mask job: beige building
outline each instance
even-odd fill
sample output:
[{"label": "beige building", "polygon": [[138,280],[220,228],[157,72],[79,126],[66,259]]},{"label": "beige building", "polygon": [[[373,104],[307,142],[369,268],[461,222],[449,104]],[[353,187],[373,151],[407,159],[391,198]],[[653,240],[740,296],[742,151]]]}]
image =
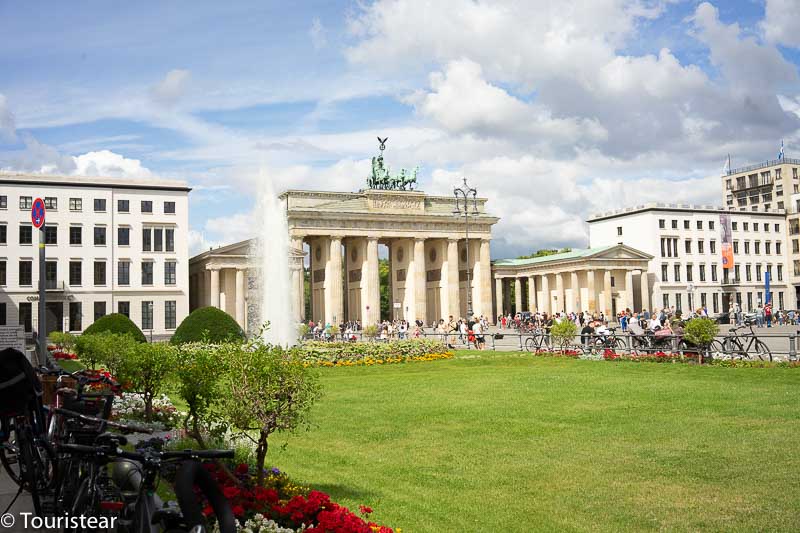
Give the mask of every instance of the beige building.
[{"label": "beige building", "polygon": [[594,313],[602,311],[609,317],[626,308],[637,309],[645,308],[650,309],[650,281],[647,274],[648,264],[653,256],[621,244],[585,249],[527,259],[506,259],[493,262],[493,271],[497,313],[514,313],[524,311],[549,313],[589,311]]},{"label": "beige building", "polygon": [[[454,201],[452,197],[431,196],[419,191],[368,190],[353,193],[291,190],[279,195],[286,208],[289,229],[293,311],[297,320],[338,323],[350,320],[372,325],[380,320],[380,293],[379,256],[388,257],[391,318],[430,321],[451,316],[465,316],[467,312],[467,291],[471,290],[473,314],[486,316],[493,321],[490,245],[492,227],[499,219],[485,212],[486,199],[478,198],[476,202],[478,213],[470,218],[468,251],[464,218],[453,216]],[[212,305],[223,309],[245,326],[256,302],[248,294],[254,255],[248,241],[199,254],[190,260],[191,307]],[[310,272],[311,316],[305,316],[304,259]],[[471,288],[467,286],[468,271]]]}]

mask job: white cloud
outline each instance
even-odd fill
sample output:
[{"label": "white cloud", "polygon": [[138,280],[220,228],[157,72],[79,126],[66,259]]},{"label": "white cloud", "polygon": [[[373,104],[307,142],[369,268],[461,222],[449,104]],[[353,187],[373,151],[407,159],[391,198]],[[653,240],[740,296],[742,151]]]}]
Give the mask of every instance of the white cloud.
[{"label": "white cloud", "polygon": [[2,94],[0,94],[0,140],[4,140],[12,142],[16,141],[16,133],[15,118],[8,105],[7,98]]},{"label": "white cloud", "polygon": [[155,102],[167,106],[172,106],[178,102],[185,94],[187,89],[187,85],[191,75],[188,70],[179,69],[175,69],[168,72],[164,79],[151,88],[151,96]]},{"label": "white cloud", "polygon": [[759,24],[766,38],[769,42],[786,45],[792,47],[800,47],[800,32],[798,32],[796,24],[800,17],[800,3],[796,0],[766,0],[765,13],[765,19]]},{"label": "white cloud", "polygon": [[73,158],[76,167],[73,173],[79,175],[115,177],[135,177],[144,178],[153,177],[152,171],[142,166],[141,161],[127,158],[119,154],[106,150],[100,150],[86,153]]},{"label": "white cloud", "polygon": [[246,213],[238,213],[233,215],[208,218],[199,230],[193,229],[189,231],[188,239],[190,255],[195,255],[214,248],[231,244],[254,237],[253,221],[256,213],[250,212]]},{"label": "white cloud", "polygon": [[321,21],[317,16],[312,20],[312,24],[309,30],[309,35],[311,39],[313,47],[317,50],[324,48],[327,44],[327,39],[326,30]]}]

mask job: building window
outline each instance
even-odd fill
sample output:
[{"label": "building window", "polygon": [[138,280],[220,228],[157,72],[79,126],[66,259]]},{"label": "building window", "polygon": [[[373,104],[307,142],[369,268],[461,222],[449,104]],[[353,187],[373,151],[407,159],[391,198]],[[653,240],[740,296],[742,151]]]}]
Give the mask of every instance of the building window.
[{"label": "building window", "polygon": [[748,282],[752,281],[752,277],[751,266],[752,265],[748,264],[745,267],[746,277],[746,281]]},{"label": "building window", "polygon": [[8,205],[7,200],[7,196],[5,195],[0,195],[0,209],[7,209]]},{"label": "building window", "polygon": [[702,283],[706,281],[706,276],[705,265],[700,263],[699,268],[699,279]]},{"label": "building window", "polygon": [[130,318],[130,302],[128,301],[119,301],[118,304],[118,313]]},{"label": "building window", "polygon": [[44,202],[44,203],[46,210],[57,210],[57,198],[55,197],[45,197]]},{"label": "building window", "polygon": [[675,295],[676,303],[675,307],[677,311],[682,311],[682,294],[678,293]]},{"label": "building window", "polygon": [[698,230],[702,230],[703,228],[702,220],[697,220],[696,225]]},{"label": "building window", "polygon": [[776,233],[780,233],[780,226],[779,224],[775,224],[774,226],[774,230]]},{"label": "building window", "polygon": [[7,244],[7,226],[5,223],[1,223],[0,226],[0,244]]},{"label": "building window", "polygon": [[141,200],[141,212],[144,213],[152,213],[152,201],[147,201],[143,200],[142,202]]},{"label": "building window", "polygon": [[165,264],[165,285],[176,285],[176,261],[166,261]]},{"label": "building window", "polygon": [[70,226],[69,231],[69,235],[70,245],[82,245],[82,226]]},{"label": "building window", "polygon": [[147,252],[151,251],[152,247],[152,228],[143,228],[142,250]]},{"label": "building window", "polygon": [[792,252],[795,254],[800,253],[800,243],[797,239],[793,239],[795,240],[792,240]]},{"label": "building window", "polygon": [[747,307],[749,311],[752,311],[753,309],[753,301],[752,294],[753,293],[749,292],[747,294]]},{"label": "building window", "polygon": [[163,250],[163,228],[153,228],[153,251],[159,252]]},{"label": "building window", "polygon": [[146,262],[142,262],[142,285],[153,285],[153,262],[148,261]]},{"label": "building window", "polygon": [[82,261],[69,261],[69,286],[82,286]]},{"label": "building window", "polygon": [[21,210],[28,210],[32,208],[32,201],[33,201],[31,196],[21,196],[19,202],[19,206]]},{"label": "building window", "polygon": [[777,255],[781,255],[781,242],[779,241],[778,240],[775,244],[775,254]]},{"label": "building window", "polygon": [[756,267],[756,281],[758,282],[762,281],[762,266],[759,264],[757,264]]},{"label": "building window", "polygon": [[82,330],[82,302],[70,302],[69,307],[69,331],[73,331],[77,332]]},{"label": "building window", "polygon": [[130,261],[118,261],[118,284],[126,286],[130,284]]},{"label": "building window", "polygon": [[106,301],[99,301],[94,303],[94,320],[96,321],[106,315]]},{"label": "building window", "polygon": [[57,277],[57,261],[47,261],[45,264],[45,281],[47,289],[56,289],[58,284]]},{"label": "building window", "polygon": [[28,302],[24,302],[19,304],[19,312],[18,321],[19,325],[23,326],[25,332],[30,333],[32,330],[32,303]]},{"label": "building window", "polygon": [[674,268],[674,280],[675,282],[679,282],[681,278],[680,273],[680,265],[675,263]]},{"label": "building window", "polygon": [[97,212],[105,212],[106,210],[106,200],[104,199],[96,199],[98,198],[94,199],[94,211]]},{"label": "building window", "polygon": [[740,269],[740,265],[735,265],[734,268],[734,282],[738,283],[741,282]]},{"label": "building window", "polygon": [[32,244],[32,226],[28,225],[21,225],[19,228],[19,244],[25,244],[29,245]]},{"label": "building window", "polygon": [[713,313],[719,313],[719,294],[717,293],[712,293],[712,299]]},{"label": "building window", "polygon": [[[176,203],[173,201],[167,201],[165,202],[164,203],[164,213],[167,214],[175,214]],[[621,235],[621,231],[617,234]]]},{"label": "building window", "polygon": [[779,295],[779,309],[784,309],[784,294],[782,290],[778,295]]},{"label": "building window", "polygon": [[175,243],[174,236],[175,230],[168,227],[165,231],[165,244],[166,244],[165,248],[167,252],[175,252]]},{"label": "building window", "polygon": [[659,228],[661,229],[665,229],[665,220],[663,219],[659,219]]},{"label": "building window", "polygon": [[754,249],[756,255],[760,254],[760,241],[755,241],[754,244]]},{"label": "building window", "polygon": [[153,330],[153,301],[142,301],[142,330]]},{"label": "building window", "polygon": [[19,262],[19,286],[32,286],[32,261],[24,260]]},{"label": "building window", "polygon": [[665,243],[666,239],[662,238],[661,239],[660,241],[661,245],[661,257],[666,257]]},{"label": "building window", "polygon": [[118,209],[117,207],[118,212],[123,213],[129,213],[130,209],[130,201],[128,200],[124,200],[120,199],[119,201],[118,199]]},{"label": "building window", "polygon": [[744,244],[744,253],[746,254],[750,254],[750,241],[745,241]]},{"label": "building window", "polygon": [[[747,222],[743,222],[743,231],[747,232],[748,230],[749,232],[749,223]],[[757,232],[757,225],[754,224],[754,227]]]},{"label": "building window", "polygon": [[5,260],[1,261],[0,262],[0,286],[4,286],[7,285],[7,263]]},{"label": "building window", "polygon": [[94,244],[97,246],[106,246],[106,227],[100,226],[95,226],[94,229]]},{"label": "building window", "polygon": [[733,244],[734,254],[738,254],[739,252],[739,241],[733,241]]},{"label": "building window", "polygon": [[777,266],[777,277],[778,281],[783,281],[783,265],[779,264]]},{"label": "building window", "polygon": [[671,238],[672,244],[673,254],[677,259],[678,255],[678,240],[677,238],[673,238],[672,240]]},{"label": "building window", "polygon": [[707,304],[707,297],[706,293],[700,293],[701,307],[706,308]]},{"label": "building window", "polygon": [[662,295],[662,303],[664,308],[669,308],[670,305],[669,300],[669,294],[666,294],[666,293]]},{"label": "building window", "polygon": [[44,226],[45,242],[46,245],[58,245],[58,240],[57,238],[58,234],[57,230],[57,226],[49,225]]},{"label": "building window", "polygon": [[716,264],[712,264],[711,267],[711,272],[712,282],[718,282],[717,266]]},{"label": "building window", "polygon": [[71,211],[82,211],[82,199],[80,198],[70,198],[69,201],[69,207]]},{"label": "building window", "polygon": [[94,286],[106,286],[106,261],[94,261]]},{"label": "building window", "polygon": [[684,229],[689,230],[690,228],[690,222],[687,218],[687,220],[684,220]]},{"label": "building window", "polygon": [[176,329],[176,301],[165,301],[165,329]]},{"label": "building window", "polygon": [[126,227],[118,227],[118,237],[117,244],[120,246],[129,246],[130,242],[130,228]]},{"label": "building window", "polygon": [[691,254],[691,240],[687,239],[686,241],[685,239],[685,253],[687,254]]},{"label": "building window", "polygon": [[671,224],[672,229],[678,229],[678,222],[677,220],[673,220],[672,219]]},{"label": "building window", "polygon": [[622,226],[618,226],[617,229],[617,234],[618,236],[622,236],[623,235]]},{"label": "building window", "polygon": [[698,245],[698,252],[699,254],[703,254],[704,252],[704,241],[702,240],[698,240],[697,247]]},{"label": "building window", "polygon": [[661,281],[663,282],[667,282],[668,280],[668,265],[666,264],[662,264],[661,267]]},{"label": "building window", "polygon": [[765,253],[766,255],[770,255],[771,253],[771,242],[769,241],[765,241]]},{"label": "building window", "polygon": [[686,281],[688,282],[692,282],[693,280],[693,265],[691,264],[687,264],[686,267]]},{"label": "building window", "polygon": [[763,300],[762,299],[763,293],[760,291],[759,291],[755,294],[757,294],[757,302],[759,305],[762,304]]},{"label": "building window", "polygon": [[6,326],[7,324],[7,307],[5,302],[0,302],[0,326]]}]

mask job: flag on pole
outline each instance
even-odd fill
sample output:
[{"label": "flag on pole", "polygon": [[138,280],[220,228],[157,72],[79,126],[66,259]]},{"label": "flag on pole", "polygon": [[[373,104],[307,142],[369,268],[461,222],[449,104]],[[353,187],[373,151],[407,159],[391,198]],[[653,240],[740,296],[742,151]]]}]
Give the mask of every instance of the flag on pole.
[{"label": "flag on pole", "polygon": [[778,160],[782,160],[784,157],[784,143],[782,139],[781,144],[780,151],[778,155]]}]

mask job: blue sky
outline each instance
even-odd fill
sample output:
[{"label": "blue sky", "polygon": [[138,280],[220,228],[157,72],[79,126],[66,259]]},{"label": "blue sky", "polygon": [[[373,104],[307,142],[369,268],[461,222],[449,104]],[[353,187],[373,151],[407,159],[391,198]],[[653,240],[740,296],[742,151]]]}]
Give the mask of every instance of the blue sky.
[{"label": "blue sky", "polygon": [[414,0],[274,2],[49,2],[0,0],[0,168],[69,174],[95,172],[122,177],[142,175],[184,179],[197,189],[191,194],[193,251],[252,236],[246,222],[259,181],[269,177],[278,189],[302,187],[353,191],[362,188],[378,135],[390,136],[386,158],[393,167],[422,165],[422,189],[446,194],[465,174],[502,219],[495,232],[494,256],[524,254],[543,246],[585,246],[587,215],[623,205],[668,199],[719,204],[718,176],[728,152],[736,165],[774,157],[783,138],[788,156],[800,155],[800,85],[797,74],[800,40],[791,21],[800,20],[800,7],[791,0],[703,2],[658,0],[537,1]]}]

